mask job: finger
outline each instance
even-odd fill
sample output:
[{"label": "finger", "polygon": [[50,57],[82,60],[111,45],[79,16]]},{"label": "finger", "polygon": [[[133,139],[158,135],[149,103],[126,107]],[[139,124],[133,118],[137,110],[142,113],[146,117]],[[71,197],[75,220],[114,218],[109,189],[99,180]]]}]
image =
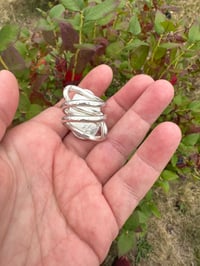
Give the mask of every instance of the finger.
[{"label": "finger", "polygon": [[0,70],[0,141],[4,135],[7,128],[11,123],[14,117],[18,104],[19,95],[18,84],[16,79],[12,73],[6,70],[2,70],[1,72]]},{"label": "finger", "polygon": [[[113,175],[125,162],[130,154],[134,150],[135,150],[142,141],[150,128],[152,124],[159,116],[170,102],[173,97],[174,90],[170,83],[163,80],[159,80],[150,85],[149,87],[136,102],[112,129],[108,135],[107,139],[103,142],[97,145],[88,155],[86,159],[88,164],[99,179],[100,182],[105,183],[109,177]],[[93,158],[98,158],[98,160],[94,160]]]},{"label": "finger", "polygon": [[[89,72],[86,76],[81,82],[79,86],[83,88],[87,88],[94,92],[97,96],[98,96],[102,95],[105,90],[110,83],[112,79],[112,71],[108,66],[104,65],[100,65]],[[47,126],[57,133],[62,139],[69,131],[67,128],[63,126],[62,122],[62,118],[64,115],[61,106],[64,100],[62,99],[61,101],[54,106],[49,108],[34,118],[32,119]]]},{"label": "finger", "polygon": [[181,137],[180,129],[174,124],[169,122],[166,122],[161,124],[156,128],[153,131],[141,146],[129,162],[114,175],[105,185],[103,189],[104,195],[112,209],[118,224],[120,228],[141,200],[157,179],[175,151],[180,141]]},{"label": "finger", "polygon": [[105,91],[110,84],[112,80],[113,76],[112,69],[108,66],[103,64],[95,68],[91,71],[89,75],[88,75],[81,81],[79,85],[81,88],[85,88],[91,90],[95,95],[100,97]]},{"label": "finger", "polygon": [[[104,113],[105,113],[107,118],[106,121],[108,128],[109,129],[113,127],[113,126],[124,114],[141,95],[148,87],[149,85],[153,83],[153,79],[149,76],[141,74],[134,77],[128,81],[126,85],[107,101],[104,109]],[[90,150],[97,144],[91,141],[83,141],[79,140],[76,138],[71,134],[67,136],[66,143],[68,143],[68,147],[69,147],[77,153],[80,157],[85,158],[90,151]]]}]

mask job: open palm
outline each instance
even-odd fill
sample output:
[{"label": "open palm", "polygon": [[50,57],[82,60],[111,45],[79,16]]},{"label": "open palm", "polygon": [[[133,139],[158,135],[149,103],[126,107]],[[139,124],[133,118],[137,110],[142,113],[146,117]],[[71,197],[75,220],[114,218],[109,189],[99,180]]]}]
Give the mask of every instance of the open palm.
[{"label": "open palm", "polygon": [[[107,101],[105,109],[109,131],[107,138],[102,142],[83,141],[76,138],[61,124],[62,112],[59,104],[46,110],[36,117],[27,122],[6,131],[6,129],[11,122],[17,106],[18,98],[17,82],[11,73],[3,70],[0,74],[0,190],[0,266],[19,266],[23,265],[34,266],[65,266],[95,266],[100,264],[104,259],[113,240],[117,235],[120,228],[145,194],[155,181],[175,150],[180,140],[180,132],[177,126],[167,121],[157,126],[144,142],[140,145],[152,124],[173,98],[173,88],[169,83],[163,80],[154,82],[149,76],[139,75],[131,79],[123,88]],[[102,65],[93,70],[85,77],[80,86],[91,90],[99,97],[111,83],[112,73],[109,67]],[[125,164],[132,150],[136,150],[133,157]]]}]

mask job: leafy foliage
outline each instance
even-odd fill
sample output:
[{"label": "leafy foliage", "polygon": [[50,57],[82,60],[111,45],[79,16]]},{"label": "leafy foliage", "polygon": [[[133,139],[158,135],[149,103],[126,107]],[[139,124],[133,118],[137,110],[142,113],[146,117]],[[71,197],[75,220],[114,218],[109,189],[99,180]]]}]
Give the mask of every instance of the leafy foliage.
[{"label": "leafy foliage", "polygon": [[[194,91],[193,80],[199,74],[200,64],[199,58],[200,50],[200,25],[198,21],[189,27],[182,21],[177,21],[166,8],[165,1],[159,0],[138,1],[134,0],[60,0],[58,4],[54,5],[48,12],[38,9],[41,14],[41,18],[36,28],[32,31],[12,25],[6,25],[0,29],[0,69],[5,68],[14,72],[20,83],[21,96],[19,108],[14,123],[18,123],[30,118],[42,110],[58,101],[62,96],[63,85],[72,84],[77,84],[90,69],[101,63],[107,63],[113,68],[115,75],[115,80],[107,92],[105,98],[116,92],[120,85],[136,74],[143,73],[149,74],[155,79],[164,78],[168,80],[175,86],[176,94],[173,102],[165,111],[159,121],[168,120],[174,121],[181,127],[183,134],[183,140],[178,150],[156,184],[156,186],[162,187],[164,191],[168,192],[171,182],[177,182],[189,174],[199,179],[200,163],[200,101],[191,96]],[[138,244],[139,239],[144,236],[147,230],[147,221],[152,214],[159,217],[159,212],[153,200],[153,191],[150,191],[126,223],[118,238],[118,253],[120,257],[134,247],[138,250],[138,254],[142,254]]]}]

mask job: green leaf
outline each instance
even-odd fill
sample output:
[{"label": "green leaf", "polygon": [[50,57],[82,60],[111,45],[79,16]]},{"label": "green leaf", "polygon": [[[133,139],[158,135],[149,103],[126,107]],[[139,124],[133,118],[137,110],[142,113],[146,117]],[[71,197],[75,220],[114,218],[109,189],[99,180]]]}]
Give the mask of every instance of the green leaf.
[{"label": "green leaf", "polygon": [[65,22],[64,20],[63,23],[66,23],[64,24],[68,23],[74,28],[72,29],[79,31],[80,29],[81,18],[81,14],[79,13],[75,13],[74,15],[73,13],[73,18],[67,18]]},{"label": "green leaf", "polygon": [[18,108],[20,113],[26,113],[29,108],[30,104],[30,101],[28,97],[27,93],[21,93],[20,97],[19,106]]},{"label": "green leaf", "polygon": [[169,183],[168,181],[164,180],[160,181],[162,180],[158,181],[158,185],[163,189],[165,193],[168,193],[170,188]]},{"label": "green leaf", "polygon": [[169,181],[177,180],[179,177],[175,172],[168,170],[164,170],[161,175],[161,176],[164,180]]},{"label": "green leaf", "polygon": [[80,44],[74,44],[74,47],[80,49],[84,49],[95,50],[96,48],[97,47],[93,44],[89,43],[84,43]]},{"label": "green leaf", "polygon": [[125,224],[123,228],[126,230],[128,230],[135,231],[140,225],[139,216],[139,212],[141,211],[135,210],[133,213],[128,219]]},{"label": "green leaf", "polygon": [[88,3],[102,3],[102,0],[88,0]]},{"label": "green leaf", "polygon": [[61,2],[64,6],[66,9],[73,11],[81,11],[84,6],[83,0],[61,0]]},{"label": "green leaf", "polygon": [[137,35],[141,33],[141,28],[140,23],[138,19],[137,15],[136,15],[132,16],[132,17],[130,21],[128,31],[132,33],[133,35]]},{"label": "green leaf", "polygon": [[42,18],[42,19],[39,20],[37,27],[42,30],[45,31],[49,31],[54,30],[55,26],[54,25],[49,23],[47,20]]},{"label": "green leaf", "polygon": [[192,146],[196,145],[200,137],[200,133],[192,133],[194,134],[190,134],[183,138],[182,142],[187,146]]},{"label": "green leaf", "polygon": [[86,21],[90,20],[94,20],[96,21],[104,17],[110,13],[114,11],[118,4],[118,1],[116,0],[105,0],[105,1],[101,3],[94,6],[90,6],[85,9],[84,12],[84,16]]},{"label": "green leaf", "polygon": [[165,56],[166,52],[166,48],[160,47],[159,46],[156,50],[155,54],[154,55],[155,60],[158,60]]},{"label": "green leaf", "polygon": [[140,211],[138,211],[138,215],[140,224],[143,225],[141,224],[146,224],[151,214],[151,211],[148,209],[146,204],[144,204],[142,210]]},{"label": "green leaf", "polygon": [[36,104],[31,104],[29,107],[29,108],[26,114],[26,119],[30,119],[38,114],[42,111],[42,107],[40,105]]},{"label": "green leaf", "polygon": [[31,38],[32,35],[31,34],[28,28],[21,28],[20,35],[20,37],[26,39]]},{"label": "green leaf", "polygon": [[118,256],[120,257],[126,254],[134,247],[135,241],[134,235],[133,232],[129,231],[122,233],[119,237],[117,242]]},{"label": "green leaf", "polygon": [[127,0],[120,0],[119,3],[118,9],[119,8],[120,9],[124,8],[127,4]]},{"label": "green leaf", "polygon": [[168,43],[164,43],[160,44],[160,47],[168,49],[173,49],[181,46],[180,45],[179,43],[167,42]]},{"label": "green leaf", "polygon": [[134,39],[134,40],[127,44],[125,48],[127,50],[132,50],[141,46],[149,46],[148,43],[145,42],[140,40],[141,39]]},{"label": "green leaf", "polygon": [[0,33],[0,52],[4,51],[11,43],[15,42],[19,33],[19,27],[16,25],[5,25],[5,26],[1,28]]},{"label": "green leaf", "polygon": [[15,47],[21,55],[25,58],[26,57],[28,53],[28,49],[27,48],[26,43],[19,41],[17,41],[15,45]]},{"label": "green leaf", "polygon": [[140,70],[144,65],[146,60],[149,53],[149,47],[147,46],[142,46],[137,48],[136,48],[132,54],[131,55],[130,61],[131,65],[134,70]]},{"label": "green leaf", "polygon": [[177,154],[174,154],[172,158],[171,159],[171,165],[174,167],[176,167],[177,161],[178,163],[178,158]]},{"label": "green leaf", "polygon": [[110,43],[106,49],[106,54],[110,59],[115,58],[116,58],[122,49],[123,47],[123,43],[120,41],[115,41],[117,42]]},{"label": "green leaf", "polygon": [[148,220],[152,213],[152,212],[149,208],[149,203],[144,203],[144,201],[141,207],[141,202],[138,209],[136,209],[126,222],[123,228],[128,231],[128,230],[133,231],[137,231],[139,228],[140,230],[145,228]]},{"label": "green leaf", "polygon": [[92,21],[95,25],[102,26],[107,25],[113,20],[114,14],[115,13],[110,13],[106,15],[100,19],[98,19],[98,21],[91,20],[87,21],[91,23]]},{"label": "green leaf", "polygon": [[58,18],[62,17],[63,14],[65,10],[65,7],[61,4],[59,4],[55,6],[49,11],[49,16],[52,18]]},{"label": "green leaf", "polygon": [[140,218],[140,224],[143,225],[147,225],[148,219],[152,216],[152,212],[149,206],[150,205],[152,201],[150,202],[145,202],[141,204],[140,208],[141,210],[139,214]]},{"label": "green leaf", "polygon": [[[163,27],[166,33],[167,32],[173,32],[177,29],[176,28],[172,21],[168,20],[166,20],[162,22],[161,23],[161,24]],[[164,18],[166,19],[166,17]]]},{"label": "green leaf", "polygon": [[148,202],[152,200],[153,195],[153,191],[151,190],[149,190],[145,196],[144,201],[147,201]]},{"label": "green leaf", "polygon": [[175,104],[178,106],[181,106],[182,107],[188,104],[188,98],[187,97],[180,94],[176,96],[175,95],[173,102]]},{"label": "green leaf", "polygon": [[194,42],[200,41],[200,24],[198,23],[194,23],[190,29],[189,32],[188,36],[189,40],[189,41],[193,43]]},{"label": "green leaf", "polygon": [[190,105],[189,103],[189,108],[192,112],[196,113],[200,113],[200,101],[193,101]]},{"label": "green leaf", "polygon": [[156,216],[158,218],[162,217],[161,216],[160,212],[157,206],[153,203],[152,203],[148,205],[150,206],[149,207],[154,216]]},{"label": "green leaf", "polygon": [[150,8],[154,6],[153,2],[151,1],[153,0],[145,0],[145,2],[148,6]]},{"label": "green leaf", "polygon": [[154,23],[155,31],[159,34],[163,34],[165,31],[164,25],[162,23],[166,21],[166,17],[162,12],[158,11],[157,10]]}]

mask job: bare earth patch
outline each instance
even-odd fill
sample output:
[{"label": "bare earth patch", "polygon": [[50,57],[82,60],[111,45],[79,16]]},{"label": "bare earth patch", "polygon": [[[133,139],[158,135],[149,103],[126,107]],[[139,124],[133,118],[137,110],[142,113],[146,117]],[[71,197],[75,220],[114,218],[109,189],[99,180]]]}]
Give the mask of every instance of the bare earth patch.
[{"label": "bare earth patch", "polygon": [[153,218],[151,219],[148,226],[149,229],[147,238],[148,242],[152,244],[153,249],[148,258],[139,264],[141,266],[187,266],[196,266],[200,265],[200,222],[199,224],[200,216],[200,186],[199,182],[191,179],[175,184],[169,193],[170,194],[164,194],[161,190],[156,191],[156,200],[161,213],[161,219]]},{"label": "bare earth patch", "polygon": [[39,13],[36,10],[33,4],[33,0],[32,1],[18,0],[10,0],[4,1],[6,0],[0,0],[0,15],[1,13],[0,20],[0,27],[5,24],[10,22],[25,26],[29,28],[30,27],[34,25],[38,18]]}]

